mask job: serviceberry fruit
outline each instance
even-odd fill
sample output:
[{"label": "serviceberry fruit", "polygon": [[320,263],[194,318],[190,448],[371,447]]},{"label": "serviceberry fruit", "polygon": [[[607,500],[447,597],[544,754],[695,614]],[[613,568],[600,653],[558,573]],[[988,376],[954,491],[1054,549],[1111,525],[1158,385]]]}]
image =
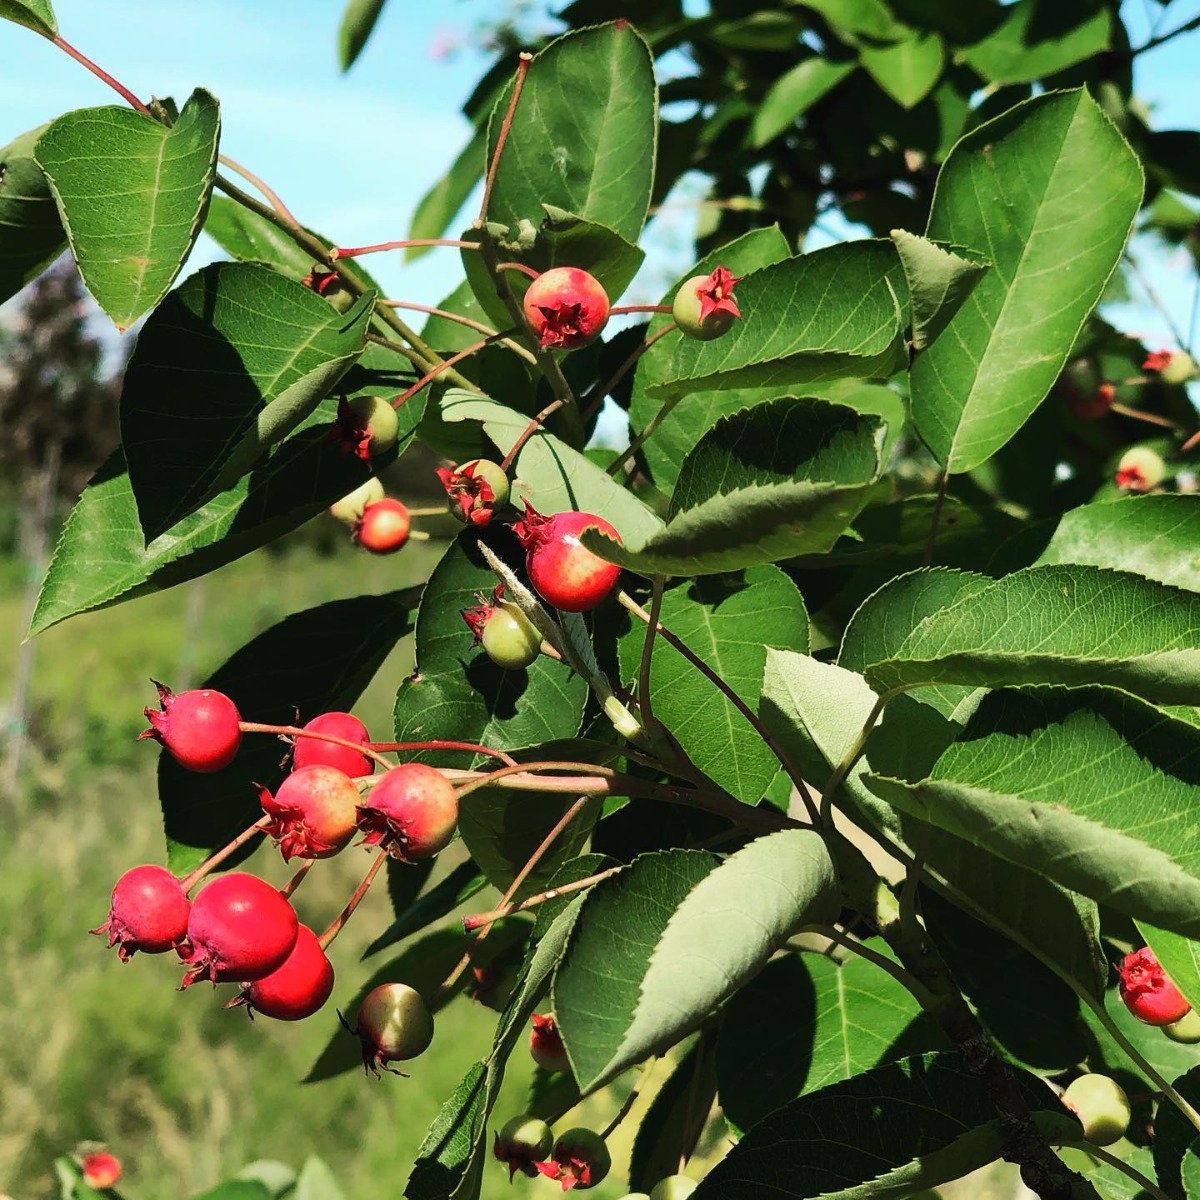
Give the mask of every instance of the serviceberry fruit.
[{"label": "serviceberry fruit", "polygon": [[[1082,1074],[1066,1088],[1061,1097],[1063,1104],[1077,1116],[1083,1126],[1085,1140],[1098,1146],[1107,1146],[1119,1140],[1127,1131],[1131,1116],[1131,1108],[1125,1092],[1112,1078],[1101,1074]],[[663,1198],[654,1197],[654,1200],[667,1200]]]},{"label": "serviceberry fruit", "polygon": [[373,476],[364,483],[330,507],[329,512],[336,519],[353,529],[362,516],[366,507],[383,499],[385,495],[384,488],[378,477]]},{"label": "serviceberry fruit", "polygon": [[349,1026],[342,1017],[343,1026],[360,1038],[365,1069],[379,1077],[380,1068],[400,1076],[405,1073],[386,1065],[392,1061],[401,1061],[417,1057],[427,1049],[433,1039],[434,1025],[432,1013],[421,995],[410,986],[400,983],[386,983],[378,986],[369,993],[360,1005],[354,1027]]},{"label": "serviceberry fruit", "polygon": [[1105,416],[1111,409],[1115,396],[1115,386],[1109,383],[1100,383],[1091,394],[1076,393],[1070,399],[1070,405],[1075,415],[1085,420],[1097,420]]},{"label": "serviceberry fruit", "polygon": [[152,680],[158,691],[160,710],[143,709],[151,727],[138,735],[138,740],[153,738],[159,741],[182,766],[196,772],[214,772],[227,766],[235,756],[241,741],[240,716],[234,703],[223,693],[210,689],[194,690],[176,694],[163,684]]},{"label": "serviceberry fruit", "polygon": [[185,988],[203,977],[214,982],[250,982],[267,976],[285,962],[297,940],[298,920],[290,903],[277,889],[256,876],[235,872],[215,878],[202,889],[192,904],[187,933],[188,949],[179,953],[188,967],[181,986]]},{"label": "serviceberry fruit", "polygon": [[407,508],[397,499],[385,498],[367,505],[353,528],[353,539],[369,551],[376,554],[392,553],[403,547],[408,540],[411,522]]},{"label": "serviceberry fruit", "polygon": [[307,926],[299,925],[295,945],[283,964],[269,974],[247,985],[226,1007],[246,1006],[251,1017],[256,1012],[271,1018],[284,1021],[299,1021],[316,1013],[328,1000],[334,986],[334,970],[317,937]]},{"label": "serviceberry fruit", "polygon": [[337,417],[326,438],[326,442],[337,442],[345,453],[352,453],[363,461],[384,454],[397,444],[399,431],[399,419],[396,411],[388,401],[381,397],[365,394],[348,401],[344,395],[339,400]]},{"label": "serviceberry fruit", "polygon": [[442,773],[422,763],[407,763],[392,768],[381,777],[358,807],[357,823],[360,830],[366,834],[365,845],[378,845],[393,857],[403,861],[416,861],[429,858],[441,851],[453,839],[458,817],[457,797],[453,787]]},{"label": "serviceberry fruit", "polygon": [[101,1191],[112,1188],[120,1179],[122,1172],[122,1164],[113,1154],[105,1152],[98,1152],[85,1155],[80,1164],[83,1183],[94,1190]]},{"label": "serviceberry fruit", "polygon": [[286,777],[273,796],[265,786],[259,793],[264,812],[273,819],[265,831],[278,844],[285,862],[297,857],[304,859],[321,859],[331,857],[347,845],[356,831],[359,794],[354,782],[345,772],[330,766],[312,765],[298,768]]},{"label": "serviceberry fruit", "polygon": [[1133,1016],[1144,1023],[1157,1026],[1170,1025],[1182,1019],[1190,1010],[1190,1005],[1162,968],[1152,950],[1145,947],[1125,956],[1119,971],[1119,992],[1122,1000]]},{"label": "serviceberry fruit", "polygon": [[702,341],[712,340],[723,335],[742,314],[733,297],[733,286],[741,280],[733,277],[726,267],[719,266],[707,276],[694,276],[680,285],[672,305],[672,317],[685,336]]},{"label": "serviceberry fruit", "polygon": [[480,605],[462,610],[462,616],[474,636],[474,644],[481,644],[488,657],[500,667],[511,670],[523,669],[536,660],[541,651],[541,634],[517,605],[503,599],[505,585],[497,584],[489,604],[482,594],[477,594]]},{"label": "serviceberry fruit", "polygon": [[544,272],[532,281],[523,299],[523,310],[532,330],[543,347],[570,350],[585,346],[599,336],[608,318],[610,305],[609,298],[598,280],[586,271],[572,267],[557,267]]},{"label": "serviceberry fruit", "polygon": [[1158,350],[1149,352],[1142,366],[1143,370],[1158,374],[1167,384],[1182,384],[1194,378],[1197,372],[1197,364],[1190,354],[1183,351]]},{"label": "serviceberry fruit", "polygon": [[[366,754],[345,746],[312,737],[296,737],[293,753],[293,770],[316,765],[333,767],[353,778],[372,775],[376,761]],[[315,717],[303,726],[305,730],[329,735],[364,745],[370,743],[370,736],[364,724],[351,714],[343,712],[328,712]]]},{"label": "serviceberry fruit", "polygon": [[490,523],[496,510],[507,504],[510,494],[510,485],[507,475],[499,464],[485,459],[476,459],[454,468],[437,468],[436,472],[448,495],[450,512],[465,523],[481,526]]},{"label": "serviceberry fruit", "polygon": [[164,867],[148,864],[132,868],[120,877],[112,892],[110,909],[106,923],[90,932],[96,934],[108,934],[108,947],[116,945],[122,962],[127,961],[139,950],[148,953],[163,953],[181,945],[186,938],[191,905],[178,879]]},{"label": "serviceberry fruit", "polygon": [[1165,464],[1161,456],[1152,449],[1144,446],[1134,446],[1125,452],[1118,464],[1115,474],[1114,481],[1117,487],[1130,492],[1146,492],[1159,484],[1164,478],[1166,471]]},{"label": "serviceberry fruit", "polygon": [[599,557],[581,543],[579,536],[584,529],[594,527],[620,544],[620,536],[608,521],[589,513],[570,511],[546,517],[539,513],[526,501],[524,518],[513,525],[514,532],[526,552],[526,568],[532,586],[546,602],[563,611],[582,612],[595,607],[605,599],[614,588],[620,573],[619,567]]},{"label": "serviceberry fruit", "polygon": [[611,1168],[611,1157],[602,1137],[587,1127],[576,1127],[566,1131],[555,1140],[549,1161],[536,1162],[535,1167],[542,1175],[560,1182],[564,1192],[576,1188],[587,1190],[603,1181]]},{"label": "serviceberry fruit", "polygon": [[550,1127],[544,1121],[532,1116],[522,1115],[510,1119],[495,1135],[493,1148],[494,1156],[508,1166],[510,1182],[518,1171],[530,1177],[537,1177],[538,1171],[534,1162],[546,1159],[551,1151],[554,1139]]},{"label": "serviceberry fruit", "polygon": [[1185,1015],[1176,1021],[1161,1027],[1164,1034],[1172,1041],[1183,1044],[1193,1044],[1200,1043],[1200,1014],[1192,1008]]},{"label": "serviceberry fruit", "polygon": [[571,1073],[571,1066],[553,1014],[534,1014],[531,1019],[532,1027],[529,1046],[531,1055],[537,1065],[548,1071],[558,1073]]}]

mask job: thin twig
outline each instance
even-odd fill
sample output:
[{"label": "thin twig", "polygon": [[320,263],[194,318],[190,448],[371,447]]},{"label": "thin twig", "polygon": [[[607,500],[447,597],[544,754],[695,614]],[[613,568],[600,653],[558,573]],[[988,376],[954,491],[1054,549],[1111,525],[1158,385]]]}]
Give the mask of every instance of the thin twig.
[{"label": "thin twig", "polygon": [[435,379],[452,368],[457,363],[483,349],[487,346],[510,337],[515,330],[511,329],[487,336],[459,351],[433,368],[391,402],[393,408],[398,408],[414,395]]},{"label": "thin twig", "polygon": [[463,928],[468,932],[506,917],[521,913],[544,903],[592,886],[625,868],[621,866],[616,866],[578,880],[548,890],[530,897],[516,904],[462,917]]},{"label": "thin twig", "polygon": [[614,477],[634,455],[663,422],[683,396],[677,395],[667,398],[658,411],[631,442],[629,446],[606,468],[607,473]]},{"label": "thin twig", "polygon": [[656,574],[652,581],[651,609],[646,623],[638,677],[638,701],[643,723],[648,727],[652,727],[654,723],[651,701],[651,672],[654,637],[661,627],[660,620],[661,608],[666,577],[662,574]]},{"label": "thin twig", "polygon": [[359,752],[371,758],[386,769],[396,765],[372,749],[370,745],[318,731],[287,725],[276,725],[241,721],[239,727],[243,733],[268,733],[293,740],[297,738],[308,738],[348,748]]},{"label": "thin twig", "polygon": [[[487,336],[493,335],[499,332],[485,324],[468,317],[442,309],[413,302],[390,299],[376,301],[378,305],[389,308],[420,312],[459,324],[472,329]],[[533,365],[536,365],[536,358],[528,349],[512,339],[507,339],[501,343]]]},{"label": "thin twig", "polygon": [[330,262],[393,250],[414,247],[436,246],[478,250],[477,243],[462,240],[439,238],[428,238],[424,239],[403,239],[355,247],[334,247],[329,252]]},{"label": "thin twig", "polygon": [[648,350],[664,336],[678,329],[676,322],[670,322],[663,328],[641,342],[635,348],[605,382],[595,387],[579,400],[583,409],[582,418],[585,423],[592,418],[625,375]]},{"label": "thin twig", "polygon": [[499,760],[510,766],[519,765],[507,752],[481,744],[463,741],[437,739],[426,741],[386,742],[375,742],[369,743],[374,750],[382,752],[404,752],[438,750],[460,750],[488,756]]},{"label": "thin twig", "polygon": [[265,815],[212,855],[191,872],[180,880],[180,885],[185,894],[191,891],[199,881],[206,877],[212,870],[252,838],[266,829],[272,823],[272,818]]},{"label": "thin twig", "polygon": [[481,227],[486,220],[488,207],[501,155],[509,134],[524,81],[533,56],[528,52],[520,52],[518,59],[512,91],[507,109],[498,133],[496,145],[486,178],[477,224]]},{"label": "thin twig", "polygon": [[327,949],[330,943],[336,938],[366,894],[378,872],[388,856],[386,851],[379,850],[370,867],[343,910],[318,939],[319,944],[323,950]]},{"label": "thin twig", "polygon": [[889,697],[878,697],[854,742],[839,763],[834,769],[821,792],[820,811],[820,820],[823,825],[831,819],[831,812],[836,795],[849,773],[864,751],[869,737],[880,717]]},{"label": "thin twig", "polygon": [[564,403],[562,399],[556,399],[544,408],[530,420],[525,428],[505,455],[499,465],[502,470],[507,471],[525,444],[542,426],[543,421],[562,407]]},{"label": "thin twig", "polygon": [[940,518],[947,490],[949,477],[948,469],[943,469],[939,479],[935,502],[924,550],[922,562],[923,566],[927,567],[931,565],[933,557]]},{"label": "thin twig", "polygon": [[51,39],[53,43],[106,84],[119,95],[132,107],[143,114],[152,116],[151,110],[123,84],[69,43],[58,34]]},{"label": "thin twig", "polygon": [[275,210],[283,219],[296,227],[301,227],[299,222],[275,191],[258,176],[234,159],[222,154],[217,157],[219,162],[249,182],[261,192]]},{"label": "thin twig", "polygon": [[[1176,323],[1169,307],[1164,303],[1149,279],[1143,272],[1136,258],[1127,249],[1124,257],[1150,302],[1156,309],[1179,346],[1191,354],[1191,346]],[[1200,25],[1200,18],[1196,18],[1196,23]],[[1172,34],[1162,40],[1167,40]]]}]

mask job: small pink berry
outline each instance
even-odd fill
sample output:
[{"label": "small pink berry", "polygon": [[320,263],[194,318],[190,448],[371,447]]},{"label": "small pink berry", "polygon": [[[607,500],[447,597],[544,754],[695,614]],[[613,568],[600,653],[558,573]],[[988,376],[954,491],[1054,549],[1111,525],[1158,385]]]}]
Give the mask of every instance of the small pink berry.
[{"label": "small pink berry", "polygon": [[284,780],[274,795],[266,788],[260,790],[260,799],[265,813],[273,819],[265,831],[279,846],[285,862],[293,858],[320,859],[333,856],[349,843],[355,833],[359,793],[352,779],[342,771],[330,766],[314,765],[297,768]]},{"label": "small pink berry", "polygon": [[449,844],[456,829],[458,814],[457,797],[453,787],[442,773],[422,763],[406,763],[390,769],[375,784],[358,808],[358,828],[366,834],[365,845],[378,845],[393,857],[403,861],[416,861],[434,856]]},{"label": "small pink berry", "polygon": [[1115,386],[1109,383],[1100,383],[1092,394],[1086,395],[1074,393],[1069,401],[1071,408],[1075,415],[1085,420],[1096,420],[1105,416],[1110,410],[1115,398]]},{"label": "small pink berry", "polygon": [[[293,770],[315,765],[334,767],[352,778],[373,775],[375,761],[366,754],[345,746],[312,737],[296,737],[293,753]],[[367,745],[371,739],[365,725],[351,714],[342,712],[328,712],[313,718],[303,728],[308,731],[334,736],[346,741]]]},{"label": "small pink berry", "polygon": [[212,772],[222,769],[234,759],[241,741],[240,716],[234,703],[223,693],[210,689],[194,690],[176,694],[163,684],[152,680],[158,691],[161,710],[145,709],[144,713],[151,726],[139,735],[139,740],[151,738],[159,740],[181,765],[196,772]]},{"label": "small pink berry", "polygon": [[1125,956],[1119,971],[1119,992],[1122,1000],[1133,1016],[1144,1023],[1155,1026],[1165,1026],[1178,1021],[1190,1011],[1191,1006],[1160,965],[1153,951],[1146,946]]},{"label": "small pink berry", "polygon": [[524,296],[523,309],[531,328],[543,347],[570,350],[586,345],[599,336],[608,318],[610,305],[608,297],[598,280],[586,271],[571,267],[557,267],[541,273],[530,285]]},{"label": "small pink berry", "polygon": [[108,947],[116,945],[122,962],[127,961],[139,950],[148,953],[163,953],[181,945],[186,938],[191,905],[178,879],[164,867],[148,864],[132,868],[120,877],[113,889],[107,923],[89,932],[96,934],[108,933]]},{"label": "small pink berry", "polygon": [[384,498],[366,506],[353,529],[353,539],[369,551],[376,554],[391,553],[403,547],[409,538],[410,526],[410,517],[407,509],[400,501],[393,498]]},{"label": "small pink berry", "polygon": [[316,935],[306,925],[298,925],[296,944],[281,966],[269,974],[247,985],[226,1007],[246,1006],[251,1017],[256,1012],[271,1018],[284,1021],[299,1021],[316,1013],[328,1000],[334,986],[334,970]]},{"label": "small pink berry", "polygon": [[84,1156],[81,1163],[82,1181],[90,1188],[100,1191],[112,1188],[120,1178],[122,1173],[122,1165],[114,1155],[106,1152],[99,1152]]},{"label": "small pink berry", "polygon": [[513,525],[513,530],[526,552],[526,568],[532,586],[546,602],[563,611],[582,612],[595,607],[607,597],[614,587],[620,574],[620,567],[603,559],[582,544],[579,535],[586,528],[595,527],[619,544],[621,539],[614,527],[604,519],[589,513],[569,511],[547,517],[538,513],[527,500],[525,517]]}]

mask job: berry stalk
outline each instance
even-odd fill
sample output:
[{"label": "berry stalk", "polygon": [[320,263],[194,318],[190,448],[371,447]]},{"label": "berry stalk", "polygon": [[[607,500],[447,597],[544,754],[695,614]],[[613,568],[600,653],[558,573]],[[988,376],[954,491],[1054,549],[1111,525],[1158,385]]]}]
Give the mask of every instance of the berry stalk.
[{"label": "berry stalk", "polygon": [[482,913],[469,915],[462,918],[464,930],[469,932],[508,916],[529,910],[551,900],[588,888],[623,869],[618,866],[529,897],[517,904],[495,909]]},{"label": "berry stalk", "polygon": [[293,741],[298,738],[310,738],[341,746],[366,754],[386,769],[395,765],[379,753],[372,743],[365,744],[318,731],[298,727],[243,721],[238,725],[244,733],[270,733]]},{"label": "berry stalk", "polygon": [[386,851],[380,850],[360,883],[342,911],[318,938],[318,942],[322,950],[326,949],[338,935],[365,896],[378,872],[388,857]]},{"label": "berry stalk", "polygon": [[187,894],[213,870],[257,834],[264,832],[273,820],[270,816],[264,816],[238,835],[224,847],[216,852],[180,881],[183,891]]},{"label": "berry stalk", "polygon": [[428,741],[398,742],[373,742],[368,744],[374,751],[400,752],[442,750],[457,750],[485,755],[499,760],[509,766],[519,765],[510,755],[503,751],[477,743],[448,740],[432,740]]}]

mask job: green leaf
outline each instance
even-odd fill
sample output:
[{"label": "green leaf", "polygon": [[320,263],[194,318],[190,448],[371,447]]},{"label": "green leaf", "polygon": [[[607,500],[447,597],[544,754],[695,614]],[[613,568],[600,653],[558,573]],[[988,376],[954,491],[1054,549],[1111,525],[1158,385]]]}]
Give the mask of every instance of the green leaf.
[{"label": "green leaf", "polygon": [[221,195],[213,195],[205,218],[204,231],[231,257],[242,262],[264,262],[289,278],[299,281],[313,268],[313,258],[276,225],[231,199]]},{"label": "green leaf", "polygon": [[860,50],[860,62],[883,91],[904,108],[911,109],[927,96],[940,78],[945,61],[945,48],[940,37],[925,32],[887,46],[868,46]]},{"label": "green leaf", "polygon": [[[750,1129],[771,1112],[805,1094],[845,1081],[875,1066],[915,1051],[940,1047],[942,1040],[903,986],[889,974],[853,954],[841,965],[824,956],[791,954],[773,961],[731,1000],[722,1023],[717,1052],[717,1070],[722,1108],[728,1120],[742,1132]],[[910,1044],[914,1035],[924,1040],[922,1045]]]},{"label": "green leaf", "polygon": [[[566,884],[573,883],[619,865],[616,861],[603,854],[591,853],[578,856],[559,868],[550,879],[549,889],[558,889]],[[558,916],[576,896],[572,892],[546,901],[537,908],[533,936],[536,941],[544,935]]]},{"label": "green leaf", "polygon": [[361,352],[374,298],[369,293],[343,314],[318,295],[261,265],[218,262],[189,277],[147,320],[126,371],[120,404],[125,455],[142,525],[148,544],[253,468],[270,446],[280,441],[310,416]]},{"label": "green leaf", "polygon": [[465,1173],[474,1150],[474,1125],[484,1103],[487,1066],[477,1061],[471,1065],[466,1075],[443,1105],[423,1140],[404,1191],[407,1200],[444,1200]]},{"label": "green leaf", "polygon": [[345,1200],[345,1194],[337,1182],[330,1168],[318,1157],[311,1155],[304,1161],[295,1185],[295,1190],[290,1196],[290,1200]]},{"label": "green leaf", "polygon": [[[1185,1175],[1192,1172],[1188,1161],[1197,1158],[1196,1129],[1173,1104],[1164,1098],[1156,1114],[1153,1158],[1158,1184],[1170,1197],[1189,1197],[1185,1185]],[[1200,1067],[1194,1067],[1171,1081],[1173,1086],[1185,1100],[1194,1106],[1200,1103]]]},{"label": "green leaf", "polygon": [[947,748],[926,779],[910,783],[870,773],[865,780],[876,793],[896,807],[1128,915],[1193,938],[1200,935],[1200,833],[1189,815],[1200,800],[1200,730],[1121,692],[1082,688],[995,692],[984,698],[959,741]]},{"label": "green leaf", "polygon": [[448,547],[424,588],[416,629],[416,672],[401,684],[395,701],[396,740],[467,740],[509,751],[577,734],[588,692],[587,682],[564,665],[542,655],[523,671],[507,671],[494,664],[481,649],[473,648],[470,633],[460,614],[462,609],[476,605],[476,592],[491,593],[497,579],[478,551],[481,538],[504,559],[515,562],[521,552],[508,528],[494,525],[481,534],[467,528]]},{"label": "green leaf", "polygon": [[[203,685],[224,692],[246,714],[261,722],[288,725],[326,711],[348,711],[398,641],[411,629],[413,591],[335,601],[289,616],[241,648]],[[281,747],[276,738],[258,734],[245,736],[233,764],[210,776],[187,771],[164,750],[159,757],[158,785],[172,871],[186,873],[262,816],[256,783],[274,788],[287,769],[280,767]],[[295,663],[302,657],[304,672],[296,672]]]},{"label": "green leaf", "polygon": [[[729,415],[750,404],[773,398],[778,394],[775,388],[723,388],[690,394],[686,403],[669,411],[642,451],[658,486],[666,492],[673,487],[682,462],[701,434],[713,426],[721,416]],[[738,278],[789,257],[790,246],[776,224],[767,228],[754,230],[708,254],[671,287],[661,303],[670,306],[681,282],[696,275],[707,275],[719,265],[724,265]],[[664,402],[649,391],[664,378],[671,360],[673,339],[681,335],[673,334],[661,338],[638,360],[630,403],[630,424],[635,431],[641,431],[664,408]],[[673,320],[669,314],[654,314],[644,331],[647,341],[665,329]]]},{"label": "green leaf", "polygon": [[1200,497],[1180,494],[1165,494],[1123,498],[1116,502],[1083,505],[1065,512],[1037,563],[1042,564],[1072,563],[1114,568],[1195,592],[1200,591]]},{"label": "green leaf", "polygon": [[[650,200],[656,145],[657,101],[652,54],[629,22],[623,20],[575,31],[555,40],[532,60],[495,177],[487,217],[506,225],[515,233],[521,220],[539,224],[547,204],[610,228],[631,244],[638,240]],[[507,89],[494,108],[488,132],[488,162],[492,159],[509,97]]]},{"label": "green leaf", "polygon": [[860,36],[883,42],[900,40],[910,32],[894,15],[885,0],[804,0],[803,7],[816,11],[842,35],[852,38]]},{"label": "green leaf", "polygon": [[[407,235],[411,240],[442,237],[484,174],[486,163],[486,130],[480,126],[474,130],[470,138],[446,173],[427,190],[417,204]],[[404,252],[406,261],[412,261],[430,251],[434,247],[409,247]]]},{"label": "green leaf", "polygon": [[384,7],[385,0],[348,0],[338,30],[337,41],[339,66],[343,72],[348,71],[357,59],[369,38]]},{"label": "green leaf", "polygon": [[[832,864],[820,836],[809,830],[791,829],[756,839],[685,889],[662,896],[661,885],[644,887],[644,900],[584,911],[570,950],[554,982],[554,1005],[577,1079],[585,1089],[613,1078],[625,1068],[669,1046],[692,1029],[758,971],[800,925],[830,919],[839,905]],[[597,907],[633,885],[633,871],[602,884],[592,893]],[[614,939],[624,942],[624,970],[617,966]],[[657,919],[640,914],[648,902]],[[668,859],[656,855],[651,861],[665,865]],[[683,852],[676,851],[667,856],[674,863]],[[630,930],[636,928],[639,936],[636,946]]]},{"label": "green leaf", "polygon": [[177,275],[199,234],[215,175],[220,122],[217,100],[199,88],[191,96],[170,129],[147,115],[115,106],[78,110],[57,119],[38,140],[35,153],[54,193],[63,225],[86,287],[122,332],[160,301]]},{"label": "green leaf", "polygon": [[917,429],[938,460],[952,473],[969,471],[986,461],[1015,434],[1052,387],[1083,325],[1117,265],[1142,198],[1143,178],[1137,158],[1088,93],[1083,89],[1037,96],[974,130],[958,142],[941,168],[926,237],[971,249],[992,264],[937,341],[915,359],[911,371],[912,410]]},{"label": "green leaf", "polygon": [[818,55],[803,60],[776,80],[755,112],[751,128],[750,143],[757,150],[791,127],[796,120],[854,70],[856,65],[853,61],[834,62]]},{"label": "green leaf", "polygon": [[642,574],[712,574],[827,550],[857,515],[879,470],[879,455],[884,433],[882,421],[819,399],[785,397],[725,417],[699,441],[682,465],[665,528],[638,543],[617,546],[598,531],[584,531],[581,541],[596,553]]},{"label": "green leaf", "polygon": [[1200,597],[1132,574],[1084,566],[1044,566],[1018,571],[925,618],[888,657],[865,668],[867,680],[881,696],[929,683],[958,683],[987,686],[1046,683],[1085,685],[1096,683],[1120,687],[1157,703],[1200,704]]},{"label": "green leaf", "polygon": [[[529,438],[520,451],[513,470],[512,504],[519,508],[526,497],[545,515],[566,511],[585,511],[604,518],[627,540],[648,537],[661,527],[661,521],[649,508],[579,452],[552,435],[540,431]],[[448,422],[481,421],[490,440],[506,455],[529,425],[529,418],[500,404],[451,388],[442,400],[442,415]]]},{"label": "green leaf", "polygon": [[195,1195],[191,1200],[270,1200],[271,1193],[265,1184],[256,1180],[246,1180],[232,1179],[223,1182],[210,1189]]},{"label": "green leaf", "polygon": [[728,385],[789,387],[852,376],[888,376],[904,362],[900,306],[889,274],[901,272],[892,243],[869,240],[838,244],[761,268],[742,278],[735,292],[743,317],[723,337],[707,342],[683,338],[675,340],[671,360],[662,370],[662,379],[647,390],[666,398]]},{"label": "green leaf", "polygon": [[21,135],[0,151],[0,303],[15,295],[65,248],[66,240],[50,188],[33,155],[34,146],[46,125]]},{"label": "green leaf", "polygon": [[929,346],[967,300],[975,286],[988,268],[988,264],[969,260],[934,242],[902,230],[893,230],[891,236],[896,246],[908,285],[912,319],[912,347],[914,352],[920,352]]},{"label": "green leaf", "polygon": [[487,879],[474,861],[468,860],[457,866],[446,876],[397,915],[397,919],[367,947],[363,957],[370,956],[424,929],[429,925],[444,917],[487,886]]},{"label": "green leaf", "polygon": [[48,37],[54,37],[58,31],[55,15],[49,0],[0,0],[0,19],[7,20],[22,25]]},{"label": "green leaf", "polygon": [[[750,711],[754,713],[761,687],[767,644],[804,652],[808,650],[808,619],[802,598],[793,581],[772,565],[749,568],[742,576],[709,576],[665,592],[659,620],[741,697]],[[651,692],[654,715],[678,742],[690,761],[720,786],[747,803],[757,804],[779,770],[779,761],[746,719],[716,687],[701,677],[694,666],[662,638],[656,638],[652,659]],[[636,620],[619,644],[622,680],[627,685],[637,682],[646,627]]]},{"label": "green leaf", "polygon": [[1007,8],[1005,20],[984,39],[959,51],[959,57],[990,82],[1004,84],[1030,82],[1046,77],[1109,49],[1112,44],[1112,17],[1107,9],[1093,0],[1021,0]]},{"label": "green leaf", "polygon": [[[873,1197],[902,1196],[955,1179],[999,1157],[1007,1139],[992,1104],[979,1081],[957,1054],[923,1055],[886,1064],[790,1102],[767,1116],[709,1173],[694,1194],[697,1200],[718,1200],[735,1194],[739,1200],[868,1200]],[[1038,1079],[1018,1073],[1018,1083],[1041,1131],[1077,1138],[1079,1126]]]}]

